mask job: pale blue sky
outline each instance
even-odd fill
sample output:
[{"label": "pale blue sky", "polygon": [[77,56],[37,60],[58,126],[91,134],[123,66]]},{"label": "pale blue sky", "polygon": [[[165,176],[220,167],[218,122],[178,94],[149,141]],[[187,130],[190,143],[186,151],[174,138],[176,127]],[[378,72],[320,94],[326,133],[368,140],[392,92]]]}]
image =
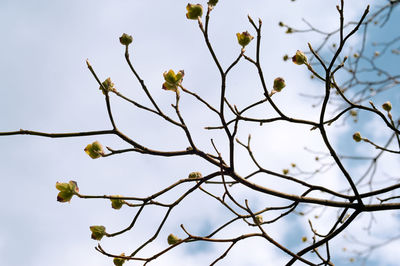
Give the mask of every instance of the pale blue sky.
[{"label": "pale blue sky", "polygon": [[[169,114],[173,114],[170,104],[174,102],[174,94],[161,90],[162,74],[167,69],[185,69],[184,86],[200,94],[214,104],[218,101],[218,75],[204,44],[196,22],[185,19],[186,1],[128,1],[86,0],[55,1],[1,0],[0,5],[0,78],[0,131],[27,129],[48,132],[65,132],[97,130],[110,128],[103,97],[85,64],[87,57],[101,79],[111,77],[119,91],[145,104],[149,104],[126,65],[118,38],[124,32],[132,34],[134,39],[130,49],[133,62],[161,107]],[[96,242],[90,239],[89,225],[104,224],[111,231],[117,231],[130,223],[134,210],[126,208],[116,211],[110,208],[108,201],[72,199],[71,204],[61,204],[56,201],[55,182],[77,181],[82,194],[113,194],[144,196],[181,178],[193,171],[207,172],[213,169],[203,162],[192,158],[164,159],[134,154],[127,154],[92,161],[82,150],[87,144],[97,140],[112,148],[127,148],[119,139],[107,136],[60,139],[51,139],[29,136],[0,137],[0,174],[3,186],[0,204],[0,266],[33,266],[112,265],[112,261],[94,250]],[[304,113],[307,118],[315,117],[316,113],[298,94],[303,90],[318,91],[319,86],[309,80],[305,69],[282,61],[282,55],[305,49],[308,41],[314,42],[315,35],[287,35],[277,25],[280,20],[300,26],[303,17],[328,30],[336,27],[338,21],[335,6],[338,1],[255,1],[221,0],[212,15],[210,30],[211,40],[224,67],[230,64],[240,52],[235,33],[247,30],[255,34],[247,20],[247,15],[264,20],[262,58],[268,85],[278,76],[284,76],[288,85],[275,101],[289,114]],[[277,160],[269,166],[278,171],[288,165],[292,159],[311,167],[313,165],[300,155],[305,145],[319,149],[323,145],[303,128],[281,124],[279,128],[265,128],[257,135],[258,126],[251,126],[240,132],[239,137],[244,140],[249,132],[254,134],[254,140],[261,148],[258,154],[268,163],[272,153]],[[182,133],[161,120],[134,108],[112,97],[116,121],[125,132],[137,141],[155,149],[167,150],[181,149],[187,145]],[[180,223],[189,224],[194,231],[200,232],[224,220],[219,214],[226,214],[218,207],[212,208],[213,201],[206,199],[199,205],[198,195],[187,200],[166,225],[160,239],[146,253],[166,247],[165,237],[172,231],[183,236],[179,228]],[[240,107],[262,96],[256,72],[243,60],[229,77],[227,96]],[[272,261],[278,265],[286,261],[281,252],[257,242],[254,246],[242,245],[219,265],[262,265],[259,261]],[[202,148],[211,152],[210,137],[222,141],[220,133],[201,130],[210,121],[217,122],[210,112],[199,111],[200,106],[187,97],[183,97],[181,108]],[[114,253],[129,252],[149,235],[157,222],[157,212],[148,212],[133,231],[120,238],[104,241],[104,246]],[[157,261],[152,265],[207,265],[223,251],[214,245],[197,249],[183,248]],[[306,228],[293,228],[290,220],[282,224],[269,227],[275,237],[282,241],[293,241],[292,232],[303,232]],[[359,17],[365,4],[352,0],[347,3],[347,14],[349,18]],[[348,147],[341,134],[352,134],[352,125],[331,136],[337,146]],[[377,256],[375,265],[394,265],[392,256],[385,257]],[[243,172],[250,168],[248,159],[243,155],[241,161]],[[399,92],[387,95],[394,103],[400,103]],[[248,55],[254,55],[254,42],[246,48]],[[249,257],[240,256],[241,249],[250,253]],[[393,27],[389,34],[395,34],[399,31]],[[287,156],[286,148],[290,148],[291,158]],[[127,265],[141,265],[130,261]],[[294,245],[301,248],[301,242]]]}]

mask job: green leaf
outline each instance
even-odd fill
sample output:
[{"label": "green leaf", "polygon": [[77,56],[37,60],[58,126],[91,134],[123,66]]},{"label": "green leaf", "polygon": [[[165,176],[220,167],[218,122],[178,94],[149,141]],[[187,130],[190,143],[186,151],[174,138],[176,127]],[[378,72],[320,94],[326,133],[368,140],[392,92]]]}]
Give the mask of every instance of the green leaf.
[{"label": "green leaf", "polygon": [[96,141],[91,144],[89,144],[85,147],[84,151],[93,159],[96,159],[104,155],[104,153],[102,145],[97,141]]},{"label": "green leaf", "polygon": [[254,37],[250,35],[251,34],[246,31],[245,32],[239,33],[236,34],[238,42],[242,47],[243,48],[249,44]]},{"label": "green leaf", "polygon": [[99,87],[99,88],[103,93],[104,94],[105,94],[112,91],[116,91],[114,87],[114,83],[112,83],[111,79],[109,78],[111,77],[107,78],[103,83],[102,81],[102,86]]},{"label": "green leaf", "polygon": [[171,90],[177,92],[180,85],[183,79],[184,75],[184,71],[182,70],[178,71],[175,75],[175,72],[171,69],[167,72],[166,70],[163,74],[164,79],[165,81],[162,86],[163,89],[166,90]]},{"label": "green leaf", "polygon": [[69,181],[69,183],[63,183],[57,182],[56,185],[56,189],[60,191],[57,196],[57,201],[62,202],[70,202],[71,198],[77,193],[79,192],[79,189],[76,182],[74,181]]},{"label": "green leaf", "polygon": [[192,20],[196,20],[203,15],[203,10],[202,5],[198,4],[191,4],[189,3],[186,8],[187,10],[186,16],[187,18]]},{"label": "green leaf", "polygon": [[92,239],[96,240],[100,240],[107,234],[105,230],[107,229],[103,226],[90,226],[90,229],[92,233],[91,236]]}]

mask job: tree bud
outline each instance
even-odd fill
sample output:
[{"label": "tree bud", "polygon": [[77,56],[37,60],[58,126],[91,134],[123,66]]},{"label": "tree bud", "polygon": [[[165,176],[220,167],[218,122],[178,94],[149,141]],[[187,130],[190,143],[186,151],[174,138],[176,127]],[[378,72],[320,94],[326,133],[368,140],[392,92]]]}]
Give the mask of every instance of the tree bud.
[{"label": "tree bud", "polygon": [[283,61],[287,61],[289,58],[289,57],[286,53],[283,57]]},{"label": "tree bud", "polygon": [[[125,203],[125,201],[120,199],[110,199],[112,204],[111,205],[113,209],[117,209],[117,210],[121,208]],[[111,196],[114,197],[121,197],[121,195],[113,195],[115,196]]]},{"label": "tree bud", "polygon": [[390,112],[392,108],[392,105],[390,101],[385,102],[382,106],[382,107],[385,111]]},{"label": "tree bud", "polygon": [[123,34],[119,39],[121,44],[127,46],[128,46],[131,42],[132,44],[133,38],[132,36],[125,33],[123,33]]},{"label": "tree bud", "polygon": [[218,2],[218,0],[209,0],[207,4],[210,6],[216,6],[216,5]]},{"label": "tree bud", "polygon": [[356,110],[352,110],[351,109],[350,114],[352,117],[357,117],[358,114]]},{"label": "tree bud", "polygon": [[109,92],[115,91],[114,84],[111,80],[110,77],[106,79],[99,88],[103,93],[104,94],[108,93]]},{"label": "tree bud", "polygon": [[292,60],[295,64],[300,65],[307,63],[308,60],[306,56],[302,51],[298,50],[297,50],[295,55],[292,58]]},{"label": "tree bud", "polygon": [[256,215],[254,220],[257,225],[259,225],[263,223],[263,216],[261,215]]},{"label": "tree bud", "polygon": [[278,92],[279,92],[286,86],[285,81],[283,78],[279,77],[277,78],[275,78],[273,85],[273,89]]},{"label": "tree bud", "polygon": [[249,44],[254,37],[250,35],[246,30],[245,32],[239,33],[236,34],[238,42],[243,48]]},{"label": "tree bud", "polygon": [[362,140],[362,136],[361,136],[360,132],[357,132],[353,134],[353,138],[356,142],[360,142]]},{"label": "tree bud", "polygon": [[289,169],[283,169],[282,171],[284,175],[287,175],[289,173]]},{"label": "tree bud", "polygon": [[57,201],[62,202],[70,202],[71,198],[77,193],[79,192],[79,189],[76,182],[74,181],[69,181],[69,183],[62,183],[56,182],[56,189],[60,191],[57,196]]},{"label": "tree bud", "polygon": [[90,231],[92,232],[91,237],[92,239],[96,240],[100,240],[107,234],[105,230],[106,230],[104,226],[90,226]]},{"label": "tree bud", "polygon": [[[113,261],[114,265],[117,266],[121,266],[125,263],[125,259],[119,258],[114,258]],[[125,253],[123,253],[119,256],[125,256]]]},{"label": "tree bud", "polygon": [[173,245],[179,242],[180,241],[182,240],[176,236],[172,234],[170,234],[167,239],[169,245]]},{"label": "tree bud", "polygon": [[84,151],[93,159],[96,159],[104,155],[104,152],[101,144],[97,141],[96,141],[91,144],[89,144],[85,147]]},{"label": "tree bud", "polygon": [[202,5],[198,4],[191,4],[189,3],[186,8],[187,10],[186,16],[187,18],[192,20],[196,20],[203,15],[203,10]]},{"label": "tree bud", "polygon": [[197,179],[202,178],[202,174],[199,172],[193,172],[189,174],[188,177],[190,179]]},{"label": "tree bud", "polygon": [[182,70],[178,71],[178,73],[174,74],[176,73],[172,70],[167,71],[169,72],[165,71],[163,74],[165,82],[163,83],[162,88],[162,89],[167,90],[171,90],[177,92],[180,85],[183,79],[184,75],[184,71]]}]

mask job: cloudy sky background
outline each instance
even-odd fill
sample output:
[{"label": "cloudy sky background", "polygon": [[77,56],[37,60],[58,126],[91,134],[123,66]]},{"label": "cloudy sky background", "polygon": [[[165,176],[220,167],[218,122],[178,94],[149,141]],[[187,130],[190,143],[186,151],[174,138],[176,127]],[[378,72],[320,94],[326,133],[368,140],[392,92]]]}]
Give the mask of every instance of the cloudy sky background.
[{"label": "cloudy sky background", "polygon": [[[0,131],[27,129],[48,132],[68,132],[110,129],[103,96],[85,64],[87,57],[102,81],[110,76],[119,92],[149,106],[150,105],[128,68],[123,57],[124,48],[117,39],[124,32],[132,34],[134,39],[130,49],[132,60],[156,100],[165,112],[174,117],[170,104],[175,102],[173,93],[161,90],[162,73],[169,69],[185,69],[184,86],[202,96],[216,107],[218,102],[218,74],[204,43],[196,22],[185,18],[186,1],[93,1],[2,0],[0,4],[0,31],[2,38],[0,54],[1,91],[0,104]],[[56,202],[55,182],[77,181],[82,194],[98,195],[115,194],[130,196],[146,196],[157,191],[194,171],[209,173],[213,168],[197,158],[155,158],[138,154],[124,154],[96,160],[91,159],[82,151],[86,145],[96,140],[115,149],[127,148],[126,144],[111,136],[53,139],[29,136],[0,137],[0,172],[2,183],[0,235],[0,265],[9,266],[25,265],[32,266],[111,265],[112,261],[94,250],[96,242],[90,239],[89,225],[104,224],[109,232],[119,231],[130,223],[136,210],[124,207],[118,211],[111,209],[109,201],[73,199],[69,205]],[[338,16],[335,6],[339,1],[246,1],[221,1],[211,14],[210,37],[219,58],[225,68],[235,59],[240,51],[235,34],[247,30],[256,35],[247,20],[247,14],[263,20],[262,60],[267,83],[270,87],[275,77],[283,76],[288,84],[285,90],[274,96],[277,104],[289,115],[311,119],[319,114],[299,92],[320,92],[321,85],[310,80],[305,68],[281,60],[284,53],[293,54],[297,49],[306,50],[306,42],[318,43],[317,35],[287,35],[278,25],[279,20],[291,25],[302,25],[302,17],[328,31],[338,27]],[[304,153],[304,146],[317,150],[324,150],[320,136],[306,127],[278,123],[264,126],[248,125],[237,134],[243,142],[251,132],[255,154],[268,169],[279,171],[294,162],[305,169],[314,169],[317,165],[312,154]],[[121,101],[112,95],[113,111],[119,128],[136,141],[150,148],[165,150],[185,149],[188,145],[183,133],[162,120]],[[222,223],[228,213],[215,202],[198,192],[183,202],[182,206],[174,211],[157,241],[143,252],[144,256],[166,248],[166,235],[172,233],[185,237],[179,226],[182,222],[191,232],[200,234]],[[213,137],[223,153],[225,143],[222,132],[201,130],[205,126],[219,125],[216,117],[187,95],[182,95],[181,111],[201,148],[208,152],[213,152],[209,139]],[[261,98],[262,92],[255,69],[243,59],[229,75],[227,97],[240,108]],[[264,241],[238,244],[220,265],[282,265],[288,258]],[[130,252],[152,234],[163,213],[149,207],[134,230],[114,239],[103,239],[102,245],[112,253]],[[224,251],[221,245],[186,245],[157,260],[153,265],[207,265]],[[356,129],[383,141],[389,132],[378,130],[381,122],[373,120],[367,124],[349,124],[329,131],[331,140],[338,148],[362,153],[375,151],[367,147],[362,148],[347,140]],[[300,239],[310,231],[293,217],[267,227],[271,236],[297,250],[305,246]],[[391,248],[374,253],[372,265],[396,265],[398,244],[394,243]],[[254,194],[244,189],[234,188],[233,192],[240,199],[248,198],[255,208],[265,206],[264,202],[280,204],[279,200]],[[358,18],[369,1],[346,1],[346,19]],[[374,226],[387,235],[386,228],[397,228],[395,212],[375,215],[378,221],[385,220],[384,229],[379,222]],[[314,181],[332,188],[344,187],[344,183],[334,168],[325,178]],[[254,169],[246,153],[238,153],[238,172],[243,175]],[[398,158],[387,156],[382,167],[386,173],[400,173]],[[342,243],[339,239],[333,253],[338,257],[337,265],[346,265],[349,255],[341,251]],[[391,93],[378,98],[377,107],[391,96],[392,103],[399,102],[399,94]],[[350,228],[356,234],[361,233],[364,219]],[[163,198],[168,201],[176,198],[183,189],[178,189]],[[239,225],[231,227],[227,234],[247,230]],[[255,42],[246,47],[248,56],[254,56]],[[254,180],[281,189],[282,183],[266,183],[261,179]],[[351,168],[351,173],[359,173],[364,164]],[[355,46],[360,40],[356,35],[350,42]],[[288,192],[299,192],[298,188],[287,186]],[[141,265],[132,261],[126,265]],[[373,1],[374,5],[387,1]],[[369,119],[360,117],[360,122]]]}]

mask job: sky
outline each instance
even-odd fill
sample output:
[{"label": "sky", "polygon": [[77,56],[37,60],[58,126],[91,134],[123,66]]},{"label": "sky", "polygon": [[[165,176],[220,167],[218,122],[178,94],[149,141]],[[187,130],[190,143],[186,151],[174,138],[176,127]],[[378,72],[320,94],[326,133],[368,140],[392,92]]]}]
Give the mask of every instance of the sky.
[{"label": "sky", "polygon": [[[2,0],[0,4],[0,74],[1,79],[0,116],[0,131],[26,129],[47,132],[69,132],[111,129],[102,94],[84,62],[89,60],[101,80],[111,77],[118,91],[146,105],[151,106],[124,60],[124,48],[117,39],[125,32],[133,36],[130,52],[133,63],[161,108],[173,117],[174,93],[161,89],[163,71],[185,69],[184,85],[217,107],[219,78],[196,22],[185,19],[187,1],[126,1],[86,0],[54,1]],[[95,251],[96,241],[90,239],[89,225],[103,224],[112,233],[129,224],[135,212],[131,207],[113,211],[108,200],[86,200],[73,198],[71,203],[63,204],[56,201],[55,182],[77,181],[82,194],[105,195],[147,196],[195,171],[206,173],[215,170],[203,161],[193,158],[158,158],[130,153],[93,160],[82,151],[86,145],[97,140],[107,146],[117,149],[128,148],[121,140],[111,136],[98,136],[62,139],[52,139],[30,136],[2,136],[0,140],[0,174],[3,186],[0,204],[0,265],[7,266],[25,265],[30,266],[112,265],[111,260]],[[279,21],[303,27],[302,17],[328,31],[338,27],[336,0],[260,1],[220,1],[213,11],[210,26],[210,38],[224,69],[241,53],[235,34],[246,30],[255,35],[246,15],[263,20],[261,57],[267,84],[271,84],[276,77],[283,76],[288,86],[276,98],[276,102],[288,115],[314,119],[319,114],[300,93],[320,91],[322,85],[310,80],[307,69],[282,60],[283,54],[294,54],[297,49],[306,50],[307,42],[318,43],[320,36],[309,34],[288,35],[277,25]],[[238,132],[238,138],[244,141],[251,132],[255,153],[266,166],[277,172],[294,162],[308,170],[316,167],[315,156],[304,152],[305,146],[315,150],[323,150],[323,144],[317,133],[302,126],[280,123],[266,126],[246,125]],[[151,148],[162,150],[184,149],[187,145],[184,134],[161,119],[137,109],[112,95],[113,112],[120,129],[135,140]],[[159,237],[143,254],[147,255],[166,247],[166,238],[169,233],[185,236],[178,226],[182,223],[196,233],[206,232],[211,227],[221,223],[228,213],[212,200],[194,192],[171,217]],[[181,111],[201,148],[212,153],[211,137],[225,154],[223,132],[202,130],[204,126],[218,125],[216,117],[187,95],[182,95]],[[240,108],[263,97],[256,70],[243,59],[228,77],[227,97]],[[267,261],[282,266],[289,258],[261,240],[238,245],[220,265],[264,265]],[[149,208],[134,230],[115,239],[104,239],[101,244],[113,253],[129,252],[151,235],[163,213]],[[224,251],[223,247],[215,245],[187,245],[161,257],[151,265],[207,265]],[[329,135],[335,146],[344,151],[371,152],[365,146],[361,147],[346,139],[356,130],[363,130],[369,137],[383,140],[388,134],[377,129],[381,122],[360,116],[360,123],[333,128]],[[304,234],[310,236],[307,226],[299,225],[296,216],[267,227],[272,236],[297,250],[303,247],[300,239]],[[396,242],[387,249],[375,252],[369,265],[397,265],[396,252],[389,252],[400,248]],[[274,198],[251,194],[247,189],[232,189],[239,199],[248,198],[255,207],[265,206],[262,201],[280,203]],[[358,19],[369,1],[346,1],[346,19]],[[397,228],[396,212],[377,214],[377,228]],[[244,175],[254,167],[243,151],[238,154],[238,173]],[[392,156],[383,161],[383,173],[399,173],[399,159]],[[334,169],[329,174],[329,180],[315,180],[326,186],[339,187],[344,184]],[[390,92],[377,99],[378,103],[391,99],[392,103],[400,102],[399,93]],[[346,265],[350,256],[337,248],[338,265]],[[355,233],[364,233],[360,225],[368,219],[361,220],[350,229]],[[255,57],[255,41],[246,48],[246,54]],[[365,165],[359,164],[350,168],[353,173],[360,173]],[[164,197],[167,201],[175,198],[180,189]],[[357,34],[349,43],[356,46],[361,40]],[[244,229],[234,225],[227,234]],[[389,232],[379,229],[382,237]],[[127,265],[142,265],[130,261]],[[277,182],[269,185],[281,187]],[[336,247],[346,243],[338,241]],[[389,34],[397,34],[388,28]],[[385,38],[374,32],[379,39]]]}]

